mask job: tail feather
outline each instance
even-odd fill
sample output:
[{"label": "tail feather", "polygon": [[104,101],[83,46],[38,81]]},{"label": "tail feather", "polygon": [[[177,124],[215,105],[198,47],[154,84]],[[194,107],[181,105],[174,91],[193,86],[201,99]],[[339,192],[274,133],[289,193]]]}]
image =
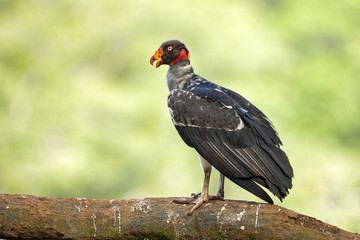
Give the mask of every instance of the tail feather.
[{"label": "tail feather", "polygon": [[241,187],[260,198],[261,199],[271,204],[273,204],[273,200],[270,197],[263,189],[250,179],[240,178],[228,178],[232,181]]}]

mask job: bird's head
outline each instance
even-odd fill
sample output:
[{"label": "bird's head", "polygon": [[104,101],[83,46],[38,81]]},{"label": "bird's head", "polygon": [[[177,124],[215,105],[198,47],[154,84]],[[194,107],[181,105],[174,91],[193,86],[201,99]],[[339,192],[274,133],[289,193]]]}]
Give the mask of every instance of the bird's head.
[{"label": "bird's head", "polygon": [[171,66],[176,62],[182,60],[188,60],[189,58],[189,52],[188,50],[183,43],[177,40],[171,40],[163,43],[158,50],[156,50],[154,54],[150,59],[150,62],[152,66],[154,62],[154,61],[158,60],[155,66],[157,68],[163,64],[169,65]]}]

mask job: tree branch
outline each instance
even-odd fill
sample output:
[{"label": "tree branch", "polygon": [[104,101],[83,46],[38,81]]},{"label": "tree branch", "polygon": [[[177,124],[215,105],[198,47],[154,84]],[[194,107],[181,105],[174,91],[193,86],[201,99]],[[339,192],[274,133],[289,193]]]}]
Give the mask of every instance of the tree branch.
[{"label": "tree branch", "polygon": [[126,239],[130,238],[143,239],[248,239],[360,239],[359,234],[351,233],[315,219],[278,206],[260,203],[228,200],[222,201],[211,201],[203,206],[192,215],[185,217],[185,213],[191,206],[172,203],[173,198],[157,198],[122,200],[100,200],[80,198],[59,198],[39,197],[28,195],[22,195],[0,194],[0,238],[43,239]]}]

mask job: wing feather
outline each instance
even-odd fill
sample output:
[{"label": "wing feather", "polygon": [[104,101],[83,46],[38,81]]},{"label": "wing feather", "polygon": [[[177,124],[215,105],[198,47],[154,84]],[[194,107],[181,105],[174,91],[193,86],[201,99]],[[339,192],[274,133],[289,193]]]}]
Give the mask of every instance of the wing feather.
[{"label": "wing feather", "polygon": [[[257,183],[267,188],[280,199],[284,198],[288,194],[288,190],[292,187],[291,179],[293,175],[292,168],[286,155],[280,148],[281,142],[271,124],[263,113],[254,106],[250,108],[247,102],[242,102],[242,105],[236,104],[236,101],[228,96],[226,99],[225,92],[216,91],[211,92],[211,88],[206,88],[205,94],[200,91],[191,92],[177,89],[171,91],[169,95],[168,104],[174,124],[183,140],[191,147],[195,148],[199,154],[205,158],[208,162],[232,181],[265,201],[272,203],[271,199],[268,195]],[[248,106],[248,110],[244,110],[244,106]],[[252,117],[251,113],[258,114]],[[217,99],[215,94],[220,94]]]}]

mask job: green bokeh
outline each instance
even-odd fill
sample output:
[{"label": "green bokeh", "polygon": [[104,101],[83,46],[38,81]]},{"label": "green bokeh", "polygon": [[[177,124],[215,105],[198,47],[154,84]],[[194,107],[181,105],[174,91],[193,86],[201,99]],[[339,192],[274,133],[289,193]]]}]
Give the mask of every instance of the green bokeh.
[{"label": "green bokeh", "polygon": [[[329,1],[293,1],[271,0],[243,1],[117,1],[40,1],[0,0],[0,192],[64,197],[115,198],[137,198],[163,196],[186,196],[201,190],[203,174],[195,152],[184,144],[172,125],[166,104],[167,90],[165,78],[167,67],[155,69],[149,65],[149,58],[162,42],[171,39],[178,39],[187,44],[195,71],[201,76],[241,93],[266,113],[278,130],[295,171],[294,186],[289,195],[280,205],[314,217],[353,232],[360,232],[360,81],[360,4],[359,0]],[[225,192],[226,198],[260,201],[227,180]],[[217,175],[215,170],[211,182],[212,193],[217,189]]]}]

